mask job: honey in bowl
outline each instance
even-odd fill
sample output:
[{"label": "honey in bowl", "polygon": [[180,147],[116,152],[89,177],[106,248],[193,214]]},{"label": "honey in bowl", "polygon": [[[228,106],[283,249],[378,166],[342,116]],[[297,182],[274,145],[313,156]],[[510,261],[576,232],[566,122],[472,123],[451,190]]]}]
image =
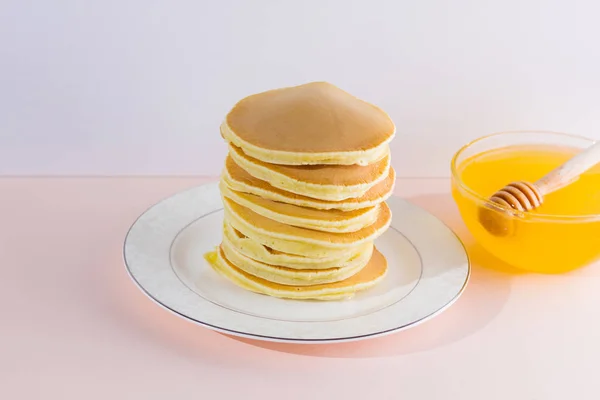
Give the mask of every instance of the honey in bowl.
[{"label": "honey in bowl", "polygon": [[508,132],[484,137],[464,147],[455,156],[452,163],[452,193],[465,224],[479,244],[496,257],[516,267],[527,270],[548,273],[559,273],[577,268],[596,260],[600,255],[600,165],[595,166],[581,175],[577,181],[544,197],[544,203],[533,211],[521,213],[508,213],[504,210],[490,209],[501,218],[511,218],[512,234],[504,236],[493,235],[484,228],[479,217],[481,208],[490,206],[489,197],[508,183],[516,181],[534,182],[578,153],[593,142],[586,139],[564,134],[545,132]]}]

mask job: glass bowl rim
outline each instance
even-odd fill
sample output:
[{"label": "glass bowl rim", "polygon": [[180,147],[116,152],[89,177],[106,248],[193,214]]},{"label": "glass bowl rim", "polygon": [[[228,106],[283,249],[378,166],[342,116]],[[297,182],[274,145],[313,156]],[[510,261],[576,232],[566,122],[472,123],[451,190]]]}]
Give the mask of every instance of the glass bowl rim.
[{"label": "glass bowl rim", "polygon": [[510,208],[493,203],[487,198],[481,195],[466,185],[459,176],[457,163],[460,156],[467,150],[476,144],[493,138],[505,135],[528,134],[536,134],[562,136],[562,137],[586,141],[591,145],[597,141],[588,137],[562,132],[542,130],[515,130],[513,131],[505,131],[497,132],[482,136],[470,141],[458,149],[453,156],[451,160],[451,176],[454,182],[468,195],[476,200],[479,204],[489,205],[493,208],[499,209],[512,214],[517,214],[529,220],[543,220],[549,222],[588,222],[600,220],[600,213],[596,214],[573,215],[545,214],[529,212],[517,212]]}]

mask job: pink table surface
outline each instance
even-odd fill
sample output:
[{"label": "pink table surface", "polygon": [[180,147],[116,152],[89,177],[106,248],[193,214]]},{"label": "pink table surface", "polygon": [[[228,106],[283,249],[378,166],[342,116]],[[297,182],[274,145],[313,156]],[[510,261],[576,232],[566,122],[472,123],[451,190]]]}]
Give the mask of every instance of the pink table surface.
[{"label": "pink table surface", "polygon": [[316,399],[335,398],[358,399],[598,399],[600,394],[599,361],[600,351],[600,265],[593,265],[566,275],[552,276],[521,274],[487,256],[467,235],[450,197],[447,179],[398,180],[397,193],[433,212],[453,228],[467,244],[473,264],[472,280],[462,298],[442,315],[415,328],[383,338],[348,344],[320,345],[271,344],[221,335],[181,319],[153,304],[129,280],[122,262],[122,244],[126,231],[135,218],[151,204],[178,191],[207,181],[197,178],[3,178],[0,187],[0,399],[230,399]]}]

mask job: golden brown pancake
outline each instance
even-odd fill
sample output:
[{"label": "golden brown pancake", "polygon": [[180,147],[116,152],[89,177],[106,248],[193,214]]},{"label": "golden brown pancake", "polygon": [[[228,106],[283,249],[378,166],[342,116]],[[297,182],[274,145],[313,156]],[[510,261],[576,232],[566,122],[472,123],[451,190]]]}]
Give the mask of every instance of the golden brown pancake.
[{"label": "golden brown pancake", "polygon": [[219,186],[222,195],[243,206],[246,207],[259,214],[282,223],[305,228],[329,232],[351,232],[359,230],[375,222],[378,212],[379,205],[362,209],[349,211],[333,210],[321,210],[293,205],[266,199],[255,195],[233,190],[227,185],[226,181],[222,179]]},{"label": "golden brown pancake", "polygon": [[[268,169],[273,174],[280,174],[297,181],[320,185],[349,186],[363,184],[368,184],[382,180],[381,177],[385,178],[389,170],[390,158],[389,153],[374,163],[365,166],[355,165],[308,165],[304,166],[286,165],[281,165],[266,163],[248,156],[239,147],[231,146],[231,154],[235,160],[242,159],[259,167]],[[246,170],[251,174],[253,172]]]},{"label": "golden brown pancake", "polygon": [[269,281],[286,285],[297,285],[302,286],[336,282],[342,280],[346,279],[358,272],[367,264],[372,254],[372,250],[367,252],[362,253],[350,263],[342,267],[336,267],[325,269],[298,269],[272,265],[255,260],[242,254],[236,249],[234,244],[224,237],[221,244],[221,248],[228,260],[238,268],[249,274]]},{"label": "golden brown pancake", "polygon": [[266,199],[306,207],[324,210],[340,210],[349,211],[374,206],[386,200],[390,197],[394,190],[396,177],[395,170],[391,167],[386,179],[373,186],[362,196],[339,201],[331,201],[316,199],[279,189],[260,179],[256,178],[237,165],[231,156],[227,156],[223,173],[223,178],[229,187],[236,191],[243,192],[256,195]]},{"label": "golden brown pancake", "polygon": [[[385,202],[380,204],[380,208],[377,219],[373,224],[354,232],[340,233],[324,232],[287,225],[265,217],[254,212],[248,208],[240,205],[228,198],[223,197],[226,218],[231,225],[248,237],[253,237],[245,232],[249,231],[254,234],[272,238],[335,249],[357,246],[368,241],[372,241],[380,235],[388,228],[391,221],[391,211]],[[288,252],[296,254],[294,251]]]},{"label": "golden brown pancake", "polygon": [[256,178],[266,181],[271,185],[283,190],[310,197],[324,200],[337,201],[363,196],[371,187],[384,180],[389,175],[390,165],[390,156],[388,152],[380,159],[371,164],[362,166],[358,165],[307,165],[303,166],[289,165],[280,165],[267,163],[251,157],[246,154],[238,147],[230,145],[230,154],[237,165]]},{"label": "golden brown pancake", "polygon": [[219,247],[215,254],[209,254],[206,258],[216,270],[234,283],[248,290],[275,297],[297,299],[335,300],[352,297],[357,292],[372,287],[384,277],[387,271],[387,261],[380,252],[374,249],[371,258],[367,264],[361,271],[346,279],[338,282],[305,286],[278,284],[252,275],[238,268],[227,259],[222,249]]},{"label": "golden brown pancake", "polygon": [[334,300],[352,297],[356,292],[373,286],[385,276],[388,264],[384,256],[375,249],[373,242],[389,228],[392,216],[385,201],[392,193],[395,183],[395,172],[392,167],[389,144],[397,132],[393,122],[383,110],[326,82],[313,83],[263,92],[243,98],[230,111],[221,125],[221,135],[228,144],[229,152],[219,186],[224,207],[223,238],[218,249],[205,255],[216,270],[238,285],[252,291],[282,298]]},{"label": "golden brown pancake", "polygon": [[372,252],[373,242],[367,242],[355,248],[345,249],[338,255],[333,255],[315,258],[283,252],[266,246],[244,235],[240,232],[236,230],[226,221],[224,221],[223,236],[223,240],[227,239],[235,248],[239,252],[247,257],[261,262],[267,264],[289,268],[298,269],[327,269],[339,267],[345,267],[353,263],[362,254]]},{"label": "golden brown pancake", "polygon": [[272,163],[296,165],[321,164],[342,164],[369,163],[395,135],[395,125],[388,115],[378,107],[354,96],[327,82],[313,82],[307,84],[267,91],[249,96],[239,101],[227,115],[222,128],[223,137],[241,147],[249,154],[256,158]]}]

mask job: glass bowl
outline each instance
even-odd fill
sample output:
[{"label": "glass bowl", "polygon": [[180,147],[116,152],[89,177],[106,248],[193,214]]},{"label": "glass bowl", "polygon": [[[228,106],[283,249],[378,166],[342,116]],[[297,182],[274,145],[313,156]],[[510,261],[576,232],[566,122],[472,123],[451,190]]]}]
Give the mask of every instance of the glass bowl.
[{"label": "glass bowl", "polygon": [[[535,211],[516,214],[509,210],[499,208],[491,203],[488,198],[468,187],[461,178],[461,164],[466,160],[480,153],[509,146],[554,145],[582,149],[591,145],[593,140],[563,133],[536,131],[519,131],[498,133],[480,138],[462,147],[454,156],[451,162],[451,175],[452,195],[457,205],[462,218],[468,229],[478,243],[491,254],[508,264],[523,270],[545,273],[558,273],[576,269],[598,259],[600,255],[600,215],[546,215]],[[490,233],[481,225],[479,215],[483,207],[490,213],[497,213],[499,218],[509,218],[514,227],[512,235],[500,236]]]}]

